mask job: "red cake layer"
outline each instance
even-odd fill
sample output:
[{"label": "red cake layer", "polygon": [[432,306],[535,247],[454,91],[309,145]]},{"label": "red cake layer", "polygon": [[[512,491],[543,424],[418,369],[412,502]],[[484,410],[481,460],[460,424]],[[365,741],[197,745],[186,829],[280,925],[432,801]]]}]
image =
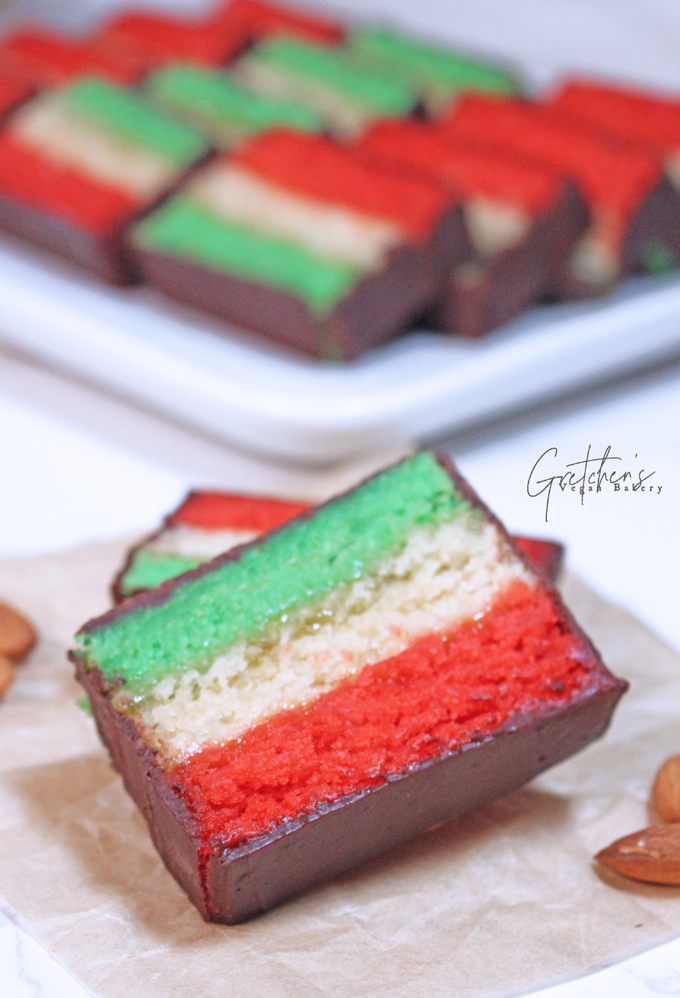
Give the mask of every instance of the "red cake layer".
[{"label": "red cake layer", "polygon": [[309,504],[296,503],[268,498],[217,492],[195,492],[190,494],[178,509],[168,517],[167,524],[171,526],[182,525],[210,530],[228,529],[241,530],[250,530],[264,533],[284,523],[293,517],[310,508]]},{"label": "red cake layer", "polygon": [[649,94],[602,83],[582,80],[573,80],[566,82],[546,104],[549,108],[606,134],[632,142],[638,142],[666,152],[671,152],[680,149],[680,101],[669,98],[655,97]]},{"label": "red cake layer", "polygon": [[520,713],[531,713],[564,704],[591,685],[586,642],[573,633],[546,591],[517,582],[510,587],[480,621],[468,620],[447,636],[428,635],[396,657],[365,667],[357,677],[341,681],[333,690],[316,698],[308,707],[293,707],[248,730],[241,738],[227,744],[207,747],[169,772],[168,777],[201,825],[204,852],[245,842],[318,805],[382,783],[388,775],[404,772],[408,767],[488,735]]},{"label": "red cake layer", "polygon": [[119,57],[114,53],[102,53],[88,42],[60,36],[37,28],[18,31],[6,37],[0,45],[0,68],[16,80],[38,87],[57,86],[84,75],[98,75],[117,83],[128,84],[135,83],[140,74],[130,61]]},{"label": "red cake layer", "polygon": [[276,129],[257,137],[239,148],[231,160],[290,190],[316,198],[346,205],[350,208],[374,217],[381,217],[396,223],[415,241],[427,238],[444,210],[453,203],[453,194],[443,186],[433,181],[408,177],[395,170],[378,167],[366,162],[364,157],[324,136],[306,135],[285,129]]},{"label": "red cake layer", "polygon": [[235,23],[229,30],[224,26],[218,31],[213,23],[165,15],[159,12],[137,12],[132,11],[114,16],[97,35],[97,43],[102,48],[109,46],[127,50],[129,57],[135,59],[138,65],[145,69],[151,69],[172,60],[185,60],[212,66],[222,66],[244,47],[247,37],[245,30]]},{"label": "red cake layer", "polygon": [[339,23],[300,11],[259,0],[232,0],[220,9],[215,17],[215,22],[222,25],[240,24],[244,26],[250,38],[255,40],[278,34],[289,34],[314,42],[331,44],[341,42],[344,36],[344,29]]},{"label": "red cake layer", "polygon": [[32,87],[28,84],[17,80],[11,75],[0,76],[0,119],[2,118],[21,102],[30,97],[33,92]]},{"label": "red cake layer", "polygon": [[140,208],[129,194],[98,182],[74,169],[53,163],[13,139],[10,130],[0,134],[0,196],[22,202],[39,210],[45,211],[81,228],[98,235],[106,235],[135,214]]},{"label": "red cake layer", "polygon": [[661,167],[657,157],[644,150],[614,143],[599,137],[545,108],[527,102],[468,94],[455,103],[439,119],[440,126],[450,135],[458,139],[478,142],[489,148],[525,156],[569,174],[581,187],[584,195],[591,204],[606,206],[627,217],[633,214],[661,176]]},{"label": "red cake layer", "polygon": [[401,166],[430,176],[453,187],[466,197],[483,195],[489,198],[517,204],[532,215],[545,210],[556,200],[562,181],[560,174],[550,169],[541,169],[513,158],[475,148],[468,143],[457,142],[430,124],[413,120],[385,120],[374,123],[364,134],[355,147],[381,162]]}]

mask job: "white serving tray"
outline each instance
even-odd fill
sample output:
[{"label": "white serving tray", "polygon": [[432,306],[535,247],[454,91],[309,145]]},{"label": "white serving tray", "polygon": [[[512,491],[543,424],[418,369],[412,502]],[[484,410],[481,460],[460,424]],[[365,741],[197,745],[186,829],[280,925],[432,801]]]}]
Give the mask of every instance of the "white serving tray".
[{"label": "white serving tray", "polygon": [[481,341],[473,342],[425,332],[413,332],[347,365],[333,365],[304,359],[255,337],[165,300],[148,289],[111,289],[56,260],[6,239],[0,242],[0,340],[217,436],[277,456],[324,463],[351,457],[361,452],[458,429],[680,351],[680,278],[640,279],[618,289],[614,296],[594,303],[538,308]]}]

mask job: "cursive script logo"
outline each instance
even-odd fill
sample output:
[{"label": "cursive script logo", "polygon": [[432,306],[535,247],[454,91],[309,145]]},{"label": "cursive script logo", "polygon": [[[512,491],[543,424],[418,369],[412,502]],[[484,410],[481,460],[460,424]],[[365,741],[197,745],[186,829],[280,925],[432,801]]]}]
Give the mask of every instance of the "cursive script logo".
[{"label": "cursive script logo", "polygon": [[554,487],[558,487],[563,492],[568,490],[578,494],[582,506],[587,492],[601,493],[605,489],[615,492],[647,492],[658,494],[662,491],[662,486],[655,483],[649,484],[649,480],[655,475],[655,471],[647,472],[642,468],[635,471],[624,469],[621,457],[611,454],[611,445],[598,457],[591,456],[592,447],[589,443],[585,458],[562,465],[564,470],[555,471],[559,451],[555,446],[545,450],[534,464],[527,481],[527,494],[534,499],[545,495],[545,521],[548,522],[549,507]]}]

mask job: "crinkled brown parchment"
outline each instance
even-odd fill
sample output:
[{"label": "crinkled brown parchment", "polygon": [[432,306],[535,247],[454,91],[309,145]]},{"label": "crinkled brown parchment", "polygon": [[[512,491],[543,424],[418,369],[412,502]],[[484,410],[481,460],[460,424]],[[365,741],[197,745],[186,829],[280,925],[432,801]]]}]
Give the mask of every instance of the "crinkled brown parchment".
[{"label": "crinkled brown parchment", "polygon": [[80,693],[64,655],[75,627],[107,606],[107,586],[126,544],[92,544],[67,553],[0,562],[0,598],[13,602],[37,624],[42,639],[0,708],[0,894],[20,913],[46,947],[101,998],[337,998],[458,998],[537,986],[556,976],[582,973],[596,963],[680,932],[680,890],[603,881],[593,869],[591,855],[611,840],[648,823],[647,798],[654,771],[663,758],[680,750],[680,657],[635,620],[568,577],[564,586],[568,603],[598,645],[611,669],[632,682],[606,738],[525,788],[422,837],[247,924],[234,927],[206,926],[156,856],[141,818],[111,768],[89,718],[74,704]]}]

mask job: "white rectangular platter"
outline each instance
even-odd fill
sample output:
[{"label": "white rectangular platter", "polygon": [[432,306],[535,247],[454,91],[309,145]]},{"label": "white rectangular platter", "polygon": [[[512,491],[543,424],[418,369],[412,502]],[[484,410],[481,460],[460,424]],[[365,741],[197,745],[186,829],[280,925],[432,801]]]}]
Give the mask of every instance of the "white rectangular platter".
[{"label": "white rectangular platter", "polygon": [[0,242],[0,340],[217,436],[272,455],[320,463],[332,462],[403,440],[419,439],[458,429],[680,351],[680,278],[640,279],[619,288],[615,295],[601,301],[537,309],[479,342],[423,332],[412,332],[352,363],[340,366],[315,362],[271,346],[263,340],[173,304],[147,289],[111,289],[56,260],[7,240]]}]

